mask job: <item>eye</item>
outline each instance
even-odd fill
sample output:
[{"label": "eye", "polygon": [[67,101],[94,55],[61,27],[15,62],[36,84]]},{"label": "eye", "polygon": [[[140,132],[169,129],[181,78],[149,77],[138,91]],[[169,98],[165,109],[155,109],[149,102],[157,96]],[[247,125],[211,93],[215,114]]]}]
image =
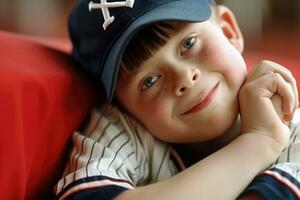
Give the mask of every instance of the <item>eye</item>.
[{"label": "eye", "polygon": [[185,53],[187,51],[193,47],[196,42],[196,38],[197,39],[194,35],[193,37],[189,37],[183,41],[182,47],[181,50],[181,55]]},{"label": "eye", "polygon": [[148,76],[143,80],[141,90],[142,88],[142,92],[143,91],[151,87],[158,81],[161,76],[159,75],[150,75]]}]

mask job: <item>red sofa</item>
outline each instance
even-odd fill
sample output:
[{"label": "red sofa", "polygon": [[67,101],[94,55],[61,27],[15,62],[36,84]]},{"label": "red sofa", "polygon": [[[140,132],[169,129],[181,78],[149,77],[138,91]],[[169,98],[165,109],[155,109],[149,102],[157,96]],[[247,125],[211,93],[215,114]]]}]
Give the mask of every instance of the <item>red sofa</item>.
[{"label": "red sofa", "polygon": [[61,175],[64,165],[67,160],[67,150],[70,145],[70,137],[73,131],[79,128],[84,119],[87,115],[91,107],[95,104],[96,94],[95,90],[83,75],[72,66],[75,64],[70,57],[65,51],[68,45],[62,43],[50,42],[46,40],[34,39],[6,32],[0,32],[0,133],[1,137],[0,150],[0,175],[1,199],[9,200],[34,199],[51,199],[53,186]]},{"label": "red sofa", "polygon": [[[52,189],[62,172],[67,159],[68,150],[70,146],[70,136],[74,130],[80,128],[90,109],[96,102],[96,93],[95,89],[82,73],[74,68],[75,64],[68,54],[70,43],[59,42],[42,39],[30,38],[15,34],[0,31],[0,132],[1,136],[0,151],[0,175],[1,199],[9,200],[36,199],[53,199]],[[271,54],[258,54],[246,52],[245,57],[250,67],[263,58],[275,60],[287,66],[300,81],[300,64],[296,58]]]}]

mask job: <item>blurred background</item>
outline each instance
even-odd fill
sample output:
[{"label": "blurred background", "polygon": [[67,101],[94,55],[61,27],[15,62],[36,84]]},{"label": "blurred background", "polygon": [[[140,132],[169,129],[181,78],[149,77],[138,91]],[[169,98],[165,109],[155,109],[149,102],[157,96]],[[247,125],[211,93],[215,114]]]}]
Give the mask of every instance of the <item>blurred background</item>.
[{"label": "blurred background", "polygon": [[[271,51],[283,54],[288,53],[293,56],[297,56],[300,51],[300,0],[290,0],[286,1],[280,0],[222,0],[218,2],[226,5],[232,9],[238,20],[246,42],[246,50],[265,51]],[[69,11],[77,0],[0,0],[0,29],[37,36],[60,38],[67,38],[67,18]]]}]

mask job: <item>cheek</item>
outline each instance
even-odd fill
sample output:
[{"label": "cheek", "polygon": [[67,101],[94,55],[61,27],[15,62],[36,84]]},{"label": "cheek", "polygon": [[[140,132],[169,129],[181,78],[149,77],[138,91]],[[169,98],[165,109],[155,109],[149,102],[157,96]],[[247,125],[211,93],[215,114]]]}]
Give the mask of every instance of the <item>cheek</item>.
[{"label": "cheek", "polygon": [[160,102],[150,102],[152,103],[147,102],[149,106],[145,107],[145,105],[143,110],[139,110],[139,115],[137,116],[148,130],[155,136],[161,139],[163,139],[161,137],[165,134],[163,133],[169,132],[172,127],[173,122],[174,120],[172,115],[173,111],[172,107],[170,103],[169,104]]},{"label": "cheek", "polygon": [[[229,85],[235,86],[239,88],[242,84],[243,83],[247,73],[246,65],[244,60],[242,56],[237,49],[233,47],[230,43],[226,42],[223,41],[223,44],[220,40],[219,45],[212,45],[210,49],[209,47],[207,50],[207,54],[210,55],[209,64],[212,70],[221,73],[224,77],[226,81]],[[224,46],[220,46],[221,43]]]},{"label": "cheek", "polygon": [[[171,116],[172,110],[171,112],[171,107],[170,105],[159,102],[155,102],[151,101],[153,102],[145,102],[140,106],[138,107],[142,108],[143,106],[143,109],[140,109],[139,112],[140,112],[139,116],[145,123],[146,124],[150,125],[154,124],[153,121],[161,121],[159,120],[165,121]],[[153,120],[154,119],[156,120]]]}]

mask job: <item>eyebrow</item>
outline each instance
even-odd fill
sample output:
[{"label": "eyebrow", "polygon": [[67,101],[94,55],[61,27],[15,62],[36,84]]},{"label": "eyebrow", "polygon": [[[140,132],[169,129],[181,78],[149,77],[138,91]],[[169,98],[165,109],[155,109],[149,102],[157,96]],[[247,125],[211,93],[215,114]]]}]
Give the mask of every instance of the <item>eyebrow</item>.
[{"label": "eyebrow", "polygon": [[119,80],[123,80],[127,82],[129,86],[130,87],[137,82],[139,82],[137,78],[137,76],[140,72],[139,68],[136,68],[136,69],[125,71],[123,71],[122,75],[121,75]]},{"label": "eyebrow", "polygon": [[146,70],[143,70],[143,67],[140,67],[147,62],[147,61],[153,59],[151,58],[155,57],[156,52],[155,54],[154,52],[153,56],[152,56],[149,58],[144,60],[140,63],[139,67],[133,68],[135,69],[124,70],[123,74],[124,72],[125,74],[125,78],[126,76],[130,76],[134,77],[138,75],[140,73]]},{"label": "eyebrow", "polygon": [[136,68],[132,70],[124,71],[121,76],[122,77],[126,78],[129,77],[136,77],[140,72],[139,68]]}]

